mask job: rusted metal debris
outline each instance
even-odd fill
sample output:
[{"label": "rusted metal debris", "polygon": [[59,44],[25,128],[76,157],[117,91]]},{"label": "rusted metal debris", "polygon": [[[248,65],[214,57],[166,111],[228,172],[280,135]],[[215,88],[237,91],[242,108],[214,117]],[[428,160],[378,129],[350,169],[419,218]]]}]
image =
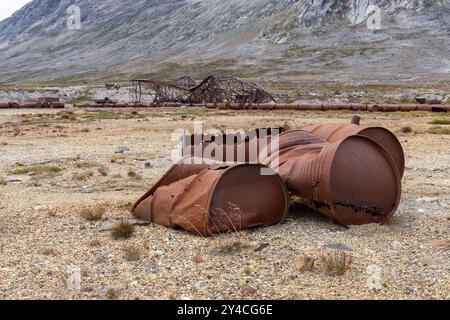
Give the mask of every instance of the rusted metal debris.
[{"label": "rusted metal debris", "polygon": [[258,103],[275,102],[273,96],[255,84],[250,82],[243,81],[233,76],[221,77],[209,76],[197,84],[191,77],[185,77],[173,80],[165,81],[160,81],[145,79],[140,79],[131,81],[130,94],[130,102],[139,103],[147,99],[151,99],[154,103],[171,102],[189,104],[228,103]]},{"label": "rusted metal debris", "polygon": [[402,112],[421,111],[444,112],[450,111],[450,105],[423,105],[407,104],[403,105],[381,104],[277,104],[273,103],[265,104],[227,103],[211,103],[206,106],[212,109],[249,110],[287,110],[310,111],[334,111],[338,110],[379,112]]},{"label": "rusted metal debris", "polygon": [[378,144],[367,137],[356,135],[347,137],[332,143],[326,141],[303,130],[290,130],[273,139],[272,143],[279,143],[280,149],[278,154],[269,154],[268,161],[275,156],[279,157],[280,168],[279,173],[290,191],[299,197],[301,201],[309,207],[343,225],[348,225],[372,223],[383,223],[391,218],[398,206],[401,194],[401,178],[396,165],[389,154]]},{"label": "rusted metal debris", "polygon": [[328,142],[335,143],[353,135],[359,135],[364,136],[373,140],[385,149],[384,150],[393,158],[401,177],[403,177],[405,166],[405,157],[403,149],[399,141],[391,131],[381,127],[373,127],[356,124],[324,124],[326,125],[308,126],[301,129],[304,130],[323,139]]},{"label": "rusted metal debris", "polygon": [[46,98],[44,99],[40,99],[37,101],[33,101],[20,103],[16,102],[8,102],[0,103],[0,109],[44,109],[48,108],[57,109],[61,109],[65,108],[65,104],[61,102],[59,102],[59,99],[50,99]]},{"label": "rusted metal debris", "polygon": [[261,128],[239,132],[229,133],[218,135],[207,134],[197,135],[196,134],[184,136],[182,143],[182,156],[191,156],[223,162],[238,163],[258,163],[258,158],[261,150],[272,136],[276,136],[282,133],[285,129],[281,128]]},{"label": "rusted metal debris", "polygon": [[[226,102],[216,103],[193,103],[171,102],[150,102],[128,103],[110,101],[110,102],[98,104],[91,103],[74,105],[74,107],[81,108],[94,108],[98,107],[107,108],[158,108],[165,107],[169,108],[180,107],[188,105],[191,107],[206,107],[210,109],[233,110],[263,110],[265,111],[276,110],[319,111],[340,110],[354,111],[385,112],[402,112],[419,111],[442,112],[450,111],[450,105],[380,105],[376,104],[374,105],[352,104],[344,105],[304,104],[286,104],[264,103],[230,103]],[[103,100],[98,101],[103,103]]]},{"label": "rusted metal debris", "polygon": [[[187,136],[185,140],[184,151],[188,159],[194,159],[192,150],[196,146],[203,150],[209,147],[220,149],[220,145],[215,145],[220,138],[231,137],[231,149],[224,149],[223,156],[230,152],[233,160],[243,162],[239,164],[210,165],[202,164],[181,163],[171,168],[165,176],[146,194],[137,202],[134,211],[140,218],[171,227],[180,227],[186,230],[206,235],[216,232],[233,231],[237,220],[221,220],[224,212],[233,212],[239,208],[240,224],[239,229],[260,225],[270,225],[281,221],[280,209],[284,201],[284,194],[272,180],[267,186],[256,168],[273,165],[275,157],[279,166],[276,177],[281,178],[288,190],[309,207],[343,225],[374,223],[386,223],[397,210],[401,196],[401,180],[404,169],[404,154],[400,144],[393,134],[384,128],[359,126],[360,117],[352,117],[352,124],[340,125],[326,125],[296,129],[289,122],[281,129],[271,129],[267,135],[256,134],[253,139],[242,139],[239,133],[226,135],[208,136]],[[258,150],[259,167],[248,163],[254,161],[247,156],[249,151],[248,144],[253,141],[260,142],[265,141],[263,148]],[[237,158],[236,150],[243,147],[246,157]],[[261,178],[261,188],[253,194],[253,183],[258,184]],[[270,208],[266,211],[254,210],[256,202],[261,207]],[[220,200],[217,205],[211,206],[211,199],[215,197]],[[228,171],[233,172],[235,166],[241,168],[227,178]],[[224,178],[228,183],[217,183]],[[216,215],[215,206],[222,215]],[[273,191],[278,196],[272,197]],[[229,201],[235,205],[228,206]]]},{"label": "rusted metal debris", "polygon": [[[173,228],[181,228],[187,231],[201,235],[208,236],[220,232],[237,231],[247,228],[272,225],[280,223],[287,213],[289,205],[289,195],[283,182],[278,175],[262,176],[260,172],[262,165],[239,164],[230,166],[214,166],[206,167],[198,166],[185,169],[185,165],[181,164],[174,167],[142,198],[137,202],[133,209],[136,216],[142,219]],[[173,183],[174,177],[181,178]],[[271,197],[260,198],[264,194]]]}]

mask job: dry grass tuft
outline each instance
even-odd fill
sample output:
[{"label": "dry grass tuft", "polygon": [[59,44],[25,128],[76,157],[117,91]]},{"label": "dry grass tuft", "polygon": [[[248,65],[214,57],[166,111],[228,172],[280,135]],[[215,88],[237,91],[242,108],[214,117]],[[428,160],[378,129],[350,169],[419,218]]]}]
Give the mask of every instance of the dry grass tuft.
[{"label": "dry grass tuft", "polygon": [[80,216],[88,221],[98,221],[102,219],[106,213],[106,208],[105,206],[97,205],[99,206],[90,207],[86,207],[80,210],[79,214]]},{"label": "dry grass tuft", "polygon": [[86,171],[88,172],[82,172],[74,173],[72,176],[72,180],[80,181],[84,181],[94,176],[94,172],[90,171]]},{"label": "dry grass tuft", "polygon": [[222,253],[232,253],[237,252],[249,246],[246,243],[239,239],[223,240],[217,239],[214,243],[214,247],[217,252]]},{"label": "dry grass tuft", "polygon": [[135,229],[134,225],[133,225],[126,221],[122,221],[122,222],[118,224],[112,229],[111,233],[114,239],[127,239],[131,237],[134,233]]},{"label": "dry grass tuft", "polygon": [[438,119],[434,120],[430,122],[429,123],[429,124],[438,125],[450,125],[450,119]]},{"label": "dry grass tuft", "polygon": [[109,300],[115,300],[119,298],[119,293],[116,289],[112,288],[111,288],[107,290],[106,294],[106,298]]},{"label": "dry grass tuft", "polygon": [[109,172],[109,168],[105,166],[103,166],[99,168],[98,171],[100,174],[100,175],[104,176],[108,176]]},{"label": "dry grass tuft", "polygon": [[23,175],[27,174],[36,175],[55,175],[61,172],[62,170],[61,168],[57,166],[35,165],[36,166],[31,166],[19,168],[10,171],[9,173],[13,175]]},{"label": "dry grass tuft", "polygon": [[408,127],[403,127],[401,130],[402,133],[413,133],[414,131],[412,127],[406,126]]},{"label": "dry grass tuft", "polygon": [[141,251],[139,247],[132,245],[128,245],[130,246],[124,246],[122,249],[124,256],[127,261],[134,262],[139,260],[141,256]]},{"label": "dry grass tuft", "polygon": [[432,134],[436,134],[449,135],[450,133],[450,129],[446,128],[443,128],[438,126],[436,127],[430,128],[428,131],[428,133]]},{"label": "dry grass tuft", "polygon": [[127,174],[130,179],[131,177],[131,179],[139,181],[143,179],[143,177],[134,171],[135,170],[130,169]]},{"label": "dry grass tuft", "polygon": [[328,252],[321,257],[321,261],[323,264],[327,272],[332,275],[337,275],[341,276],[345,274],[351,267],[352,262],[353,258],[352,255],[347,252],[340,250],[335,250],[331,252]]}]

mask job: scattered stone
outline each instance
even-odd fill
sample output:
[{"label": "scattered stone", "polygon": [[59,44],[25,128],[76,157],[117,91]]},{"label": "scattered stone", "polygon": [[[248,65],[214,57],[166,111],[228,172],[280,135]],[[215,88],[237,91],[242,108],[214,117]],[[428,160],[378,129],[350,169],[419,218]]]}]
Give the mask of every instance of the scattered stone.
[{"label": "scattered stone", "polygon": [[434,249],[442,250],[446,250],[450,248],[450,241],[448,240],[433,240],[429,242],[430,246]]},{"label": "scattered stone", "polygon": [[338,250],[350,252],[353,252],[353,249],[341,243],[330,243],[323,246],[323,248],[327,249]]},{"label": "scattered stone", "polygon": [[164,253],[165,252],[156,250],[151,252],[150,251],[150,256],[154,258],[155,257],[160,257],[164,255]]},{"label": "scattered stone", "polygon": [[294,258],[294,265],[298,271],[299,270],[301,272],[309,272],[313,270],[314,268],[315,263],[315,259],[311,257],[303,255],[302,256],[298,256]]},{"label": "scattered stone", "polygon": [[101,245],[100,241],[98,240],[93,240],[89,242],[88,245],[92,247],[97,247]]},{"label": "scattered stone", "polygon": [[123,147],[120,147],[114,152],[120,154],[127,152],[131,151],[130,150],[128,147],[122,146]]},{"label": "scattered stone", "polygon": [[101,232],[108,231],[112,230],[116,225],[119,222],[115,221],[106,221],[101,225],[100,230]]},{"label": "scattered stone", "polygon": [[427,258],[423,260],[424,265],[436,270],[439,269],[446,269],[450,270],[450,263],[447,263],[446,261],[434,259],[435,258]]},{"label": "scattered stone", "polygon": [[438,198],[427,197],[424,197],[416,199],[417,202],[424,202],[428,203],[437,201],[440,199]]},{"label": "scattered stone", "polygon": [[394,241],[392,244],[392,250],[396,251],[400,251],[404,248],[403,247],[402,243],[398,241]]},{"label": "scattered stone", "polygon": [[196,263],[202,263],[203,261],[203,259],[201,255],[197,254],[193,257],[193,261]]},{"label": "scattered stone", "polygon": [[150,162],[146,162],[145,164],[145,168],[152,168],[152,166]]},{"label": "scattered stone", "polygon": [[146,221],[144,220],[136,219],[135,219],[128,220],[129,223],[136,226],[146,226],[151,225],[151,222]]},{"label": "scattered stone", "polygon": [[249,286],[247,287],[245,287],[241,289],[241,293],[244,295],[254,295],[257,291],[256,289]]},{"label": "scattered stone", "polygon": [[255,252],[259,252],[262,251],[270,246],[270,244],[268,243],[263,243],[259,245],[255,250]]}]

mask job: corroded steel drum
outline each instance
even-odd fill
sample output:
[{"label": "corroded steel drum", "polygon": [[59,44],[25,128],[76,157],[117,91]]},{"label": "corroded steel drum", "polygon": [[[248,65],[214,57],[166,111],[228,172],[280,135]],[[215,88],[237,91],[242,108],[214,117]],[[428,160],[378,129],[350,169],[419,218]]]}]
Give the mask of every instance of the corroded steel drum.
[{"label": "corroded steel drum", "polygon": [[359,135],[367,137],[373,140],[382,146],[392,158],[396,164],[401,177],[403,177],[405,166],[405,157],[403,149],[399,141],[395,135],[387,129],[380,127],[373,127],[351,124],[324,124],[326,125],[310,126],[305,127],[301,129],[311,133],[329,142],[336,142],[352,135]]},{"label": "corroded steel drum", "polygon": [[9,107],[9,103],[8,102],[6,103],[0,103],[0,109],[8,109]]},{"label": "corroded steel drum", "polygon": [[258,128],[244,133],[234,133],[218,135],[193,135],[185,137],[183,145],[182,156],[191,156],[202,157],[206,159],[211,159],[220,162],[253,163],[257,163],[260,150],[266,145],[272,135],[277,135],[283,132],[284,128]]},{"label": "corroded steel drum", "polygon": [[181,180],[168,184],[159,182],[147,195],[138,201],[134,208],[135,215],[141,219],[172,228],[181,228],[190,232],[207,236],[219,232],[237,231],[247,228],[272,225],[280,223],[288,212],[289,196],[285,185],[279,175],[261,175],[262,165],[255,165],[241,164],[228,167],[209,168]]},{"label": "corroded steel drum", "polygon": [[339,223],[347,226],[371,223],[385,223],[391,218],[398,206],[401,195],[401,179],[397,168],[392,159],[380,145],[368,138],[361,136],[352,136],[335,143],[326,143],[314,145],[300,145],[283,154],[280,160],[279,174],[287,185],[288,189],[296,195],[308,206]]}]

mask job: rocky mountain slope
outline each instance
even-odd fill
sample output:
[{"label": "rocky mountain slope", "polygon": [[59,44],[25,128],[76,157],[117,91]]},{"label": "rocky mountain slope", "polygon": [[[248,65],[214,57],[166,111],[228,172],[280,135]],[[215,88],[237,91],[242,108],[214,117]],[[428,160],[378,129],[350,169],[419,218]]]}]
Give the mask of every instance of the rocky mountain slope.
[{"label": "rocky mountain slope", "polygon": [[[125,79],[131,77],[154,77],[165,78],[189,73],[199,78],[211,73],[221,74],[232,73],[242,77],[290,80],[384,83],[389,82],[422,82],[433,83],[450,80],[450,0],[267,0],[108,0],[98,1],[76,0],[34,0],[11,17],[0,22],[0,83],[56,79],[67,81],[76,80]],[[67,25],[67,7],[77,5],[81,10],[81,30],[68,30]],[[381,15],[381,30],[372,30],[367,27],[368,9],[372,5],[379,7]]]}]

